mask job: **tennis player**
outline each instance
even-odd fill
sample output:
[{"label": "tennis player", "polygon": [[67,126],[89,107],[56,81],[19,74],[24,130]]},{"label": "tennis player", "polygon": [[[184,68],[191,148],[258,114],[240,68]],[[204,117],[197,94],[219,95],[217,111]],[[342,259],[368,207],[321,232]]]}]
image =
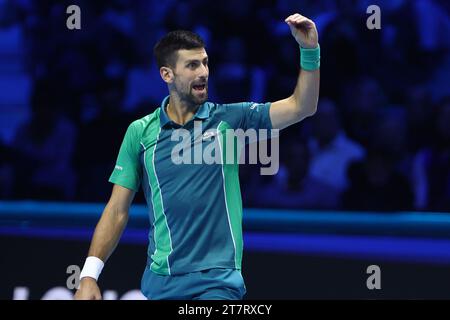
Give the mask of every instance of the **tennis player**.
[{"label": "tennis player", "polygon": [[[105,263],[117,245],[127,223],[129,209],[135,194],[142,186],[149,208],[150,229],[149,234],[148,257],[141,283],[141,291],[149,299],[224,299],[241,300],[247,290],[241,273],[243,248],[242,225],[242,204],[238,176],[237,164],[174,164],[171,154],[177,142],[170,138],[176,129],[193,134],[195,121],[201,122],[202,131],[211,130],[218,132],[209,139],[190,139],[192,150],[196,143],[209,144],[214,139],[220,139],[220,133],[227,129],[283,129],[315,114],[319,93],[320,50],[317,30],[313,21],[299,14],[293,14],[285,19],[293,36],[299,45],[300,57],[300,70],[295,90],[290,97],[271,103],[244,103],[222,104],[208,102],[208,79],[209,75],[208,58],[204,43],[198,35],[188,31],[173,31],[164,36],[154,47],[154,52],[162,80],[167,84],[169,94],[154,112],[131,123],[127,130],[117,158],[117,163],[108,181],[114,184],[111,196],[96,227],[86,261],[80,275],[80,285],[75,295],[75,299],[102,299],[97,281]],[[293,61],[293,69],[298,66]]]}]

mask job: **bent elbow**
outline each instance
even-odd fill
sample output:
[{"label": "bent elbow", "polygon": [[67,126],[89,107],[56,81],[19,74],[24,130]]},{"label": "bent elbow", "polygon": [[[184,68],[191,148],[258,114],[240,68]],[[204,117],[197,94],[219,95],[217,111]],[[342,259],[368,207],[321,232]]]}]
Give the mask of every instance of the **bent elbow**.
[{"label": "bent elbow", "polygon": [[317,111],[317,103],[305,109],[302,115],[300,116],[303,118],[305,118],[313,116]]},{"label": "bent elbow", "polygon": [[317,111],[317,103],[315,103],[312,107],[309,113],[309,116],[313,116]]}]

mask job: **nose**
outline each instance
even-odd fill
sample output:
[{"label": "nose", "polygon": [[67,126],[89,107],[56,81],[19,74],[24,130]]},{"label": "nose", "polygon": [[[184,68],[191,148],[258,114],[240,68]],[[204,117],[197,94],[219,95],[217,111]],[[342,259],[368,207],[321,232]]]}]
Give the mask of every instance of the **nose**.
[{"label": "nose", "polygon": [[199,69],[200,70],[199,72],[199,76],[202,80],[206,80],[208,78],[209,74],[209,70],[207,65],[203,65],[203,63]]}]

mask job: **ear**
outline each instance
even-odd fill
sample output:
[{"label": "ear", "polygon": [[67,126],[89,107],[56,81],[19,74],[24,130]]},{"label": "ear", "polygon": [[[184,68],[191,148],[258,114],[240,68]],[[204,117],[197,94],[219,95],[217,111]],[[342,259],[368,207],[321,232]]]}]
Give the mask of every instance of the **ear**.
[{"label": "ear", "polygon": [[161,67],[160,70],[160,75],[164,82],[165,82],[168,84],[172,83],[174,79],[174,74],[171,68],[167,67]]}]

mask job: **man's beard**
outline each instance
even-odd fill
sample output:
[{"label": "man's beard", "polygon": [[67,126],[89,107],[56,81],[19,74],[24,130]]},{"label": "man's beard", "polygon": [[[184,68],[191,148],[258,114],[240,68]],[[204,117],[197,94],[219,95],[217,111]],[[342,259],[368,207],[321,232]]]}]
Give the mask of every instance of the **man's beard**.
[{"label": "man's beard", "polygon": [[208,97],[208,87],[206,83],[205,92],[205,93],[201,95],[199,95],[194,92],[196,90],[192,87],[190,87],[188,92],[187,92],[183,90],[178,90],[177,85],[176,87],[181,102],[182,101],[183,101],[189,105],[195,106],[200,105],[207,101]]}]

